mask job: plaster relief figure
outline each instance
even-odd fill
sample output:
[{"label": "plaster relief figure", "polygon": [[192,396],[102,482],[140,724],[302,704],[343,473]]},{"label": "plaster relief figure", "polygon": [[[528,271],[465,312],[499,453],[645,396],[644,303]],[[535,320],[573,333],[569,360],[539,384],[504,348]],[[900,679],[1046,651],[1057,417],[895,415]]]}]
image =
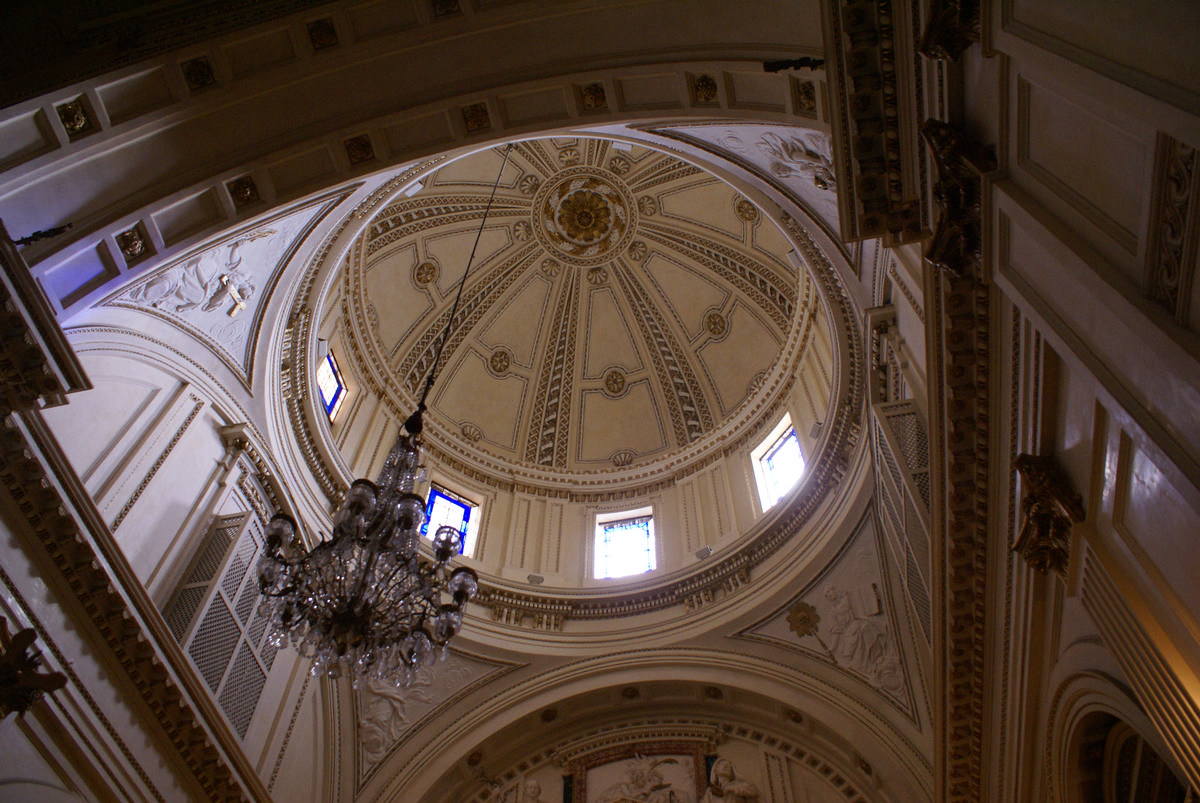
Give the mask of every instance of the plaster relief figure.
[{"label": "plaster relief figure", "polygon": [[401,688],[390,683],[372,681],[361,691],[359,725],[360,741],[366,763],[372,767],[382,761],[410,724],[407,720],[407,708],[414,703],[424,703],[431,706],[435,701],[435,694],[431,688],[432,682],[428,676],[419,676],[409,687]]},{"label": "plaster relief figure", "polygon": [[749,781],[737,778],[734,766],[728,759],[718,759],[713,765],[709,778],[709,785],[698,803],[759,803],[760,798],[757,786]]},{"label": "plaster relief figure", "polygon": [[816,132],[806,132],[786,140],[773,133],[766,133],[758,140],[758,146],[763,153],[770,158],[770,170],[776,177],[783,178],[798,176],[809,178],[818,189],[832,191],[836,189],[832,160],[828,154],[828,146],[823,136]]},{"label": "plaster relief figure", "polygon": [[276,234],[273,229],[262,229],[233,241],[222,259],[220,253],[226,246],[210,249],[154,277],[133,291],[129,296],[132,301],[161,310],[178,313],[194,310],[205,312],[225,309],[230,317],[234,317],[245,308],[256,289],[253,279],[241,267],[243,258],[240,251],[243,244]]},{"label": "plaster relief figure", "polygon": [[531,779],[526,783],[523,795],[521,799],[521,803],[547,803],[541,796],[541,785],[539,781],[535,779]]},{"label": "plaster relief figure", "polygon": [[593,803],[624,803],[624,801],[634,801],[638,803],[692,803],[694,797],[686,791],[675,788],[675,784],[666,780],[658,768],[665,764],[678,764],[677,759],[645,757],[639,755],[626,764],[626,780],[607,788],[595,799]]},{"label": "plaster relief figure", "polygon": [[863,588],[844,591],[831,584],[825,587],[824,596],[830,607],[830,638],[828,648],[837,663],[864,675],[872,684],[897,693],[902,685],[902,675],[898,661],[892,649],[886,625],[883,621],[874,584]]}]

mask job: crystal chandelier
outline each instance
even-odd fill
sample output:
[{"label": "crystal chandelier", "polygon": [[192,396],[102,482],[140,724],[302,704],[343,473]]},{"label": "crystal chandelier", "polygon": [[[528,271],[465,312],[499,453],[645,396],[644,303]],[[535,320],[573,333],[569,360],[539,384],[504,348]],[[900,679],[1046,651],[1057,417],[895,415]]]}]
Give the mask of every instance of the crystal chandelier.
[{"label": "crystal chandelier", "polygon": [[[424,477],[420,457],[423,413],[475,254],[473,248],[415,413],[404,424],[377,482],[355,479],[334,517],[332,537],[306,550],[293,519],[283,514],[274,516],[267,527],[265,546],[257,567],[261,596],[260,613],[269,623],[271,643],[280,646],[290,642],[302,655],[312,659],[312,672],[337,678],[349,674],[357,685],[364,678],[377,678],[408,686],[421,666],[441,654],[462,626],[464,605],[478,592],[478,577],[469,567],[451,568],[450,560],[461,551],[461,532],[443,525],[432,535],[432,560],[421,552],[421,537],[426,518],[426,500],[415,490]],[[512,146],[508,146],[476,235],[476,248]]]},{"label": "crystal chandelier", "polygon": [[262,599],[260,613],[269,620],[271,642],[279,646],[289,641],[304,656],[312,658],[313,674],[385,679],[407,686],[419,666],[432,660],[461,628],[465,603],[474,597],[479,585],[475,572],[465,567],[450,569],[450,561],[460,550],[462,534],[453,527],[439,527],[432,539],[433,561],[421,555],[420,544],[427,501],[414,490],[420,478],[421,409],[408,420],[376,483],[361,478],[353,482],[333,520],[333,536],[305,552],[292,518],[277,514],[268,525],[264,551],[257,568]]}]

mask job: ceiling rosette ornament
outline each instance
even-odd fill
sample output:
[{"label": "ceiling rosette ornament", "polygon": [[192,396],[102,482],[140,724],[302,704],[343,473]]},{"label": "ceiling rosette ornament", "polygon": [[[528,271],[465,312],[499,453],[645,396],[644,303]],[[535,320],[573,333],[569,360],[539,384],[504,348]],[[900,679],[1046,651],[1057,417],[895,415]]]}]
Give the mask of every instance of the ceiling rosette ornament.
[{"label": "ceiling rosette ornament", "polygon": [[632,238],[637,224],[636,206],[624,184],[607,172],[586,165],[565,170],[544,185],[534,199],[534,228],[540,241],[547,249],[567,263],[582,266],[596,265],[611,258],[625,247]]}]

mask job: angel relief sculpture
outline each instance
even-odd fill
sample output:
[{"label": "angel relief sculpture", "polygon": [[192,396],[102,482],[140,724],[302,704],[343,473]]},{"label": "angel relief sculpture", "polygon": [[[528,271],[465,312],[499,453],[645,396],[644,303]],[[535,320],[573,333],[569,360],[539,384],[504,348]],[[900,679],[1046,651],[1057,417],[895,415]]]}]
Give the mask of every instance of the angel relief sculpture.
[{"label": "angel relief sculpture", "polygon": [[693,803],[694,796],[665,777],[660,767],[667,765],[679,765],[678,759],[649,756],[643,756],[639,754],[626,763],[624,780],[605,789],[595,799],[595,803]]},{"label": "angel relief sculpture", "polygon": [[256,289],[253,279],[242,267],[243,258],[241,251],[244,244],[277,234],[273,229],[260,229],[230,243],[207,250],[181,264],[160,273],[132,291],[128,297],[133,302],[161,310],[178,313],[194,310],[209,312],[224,309],[231,318],[245,308]]},{"label": "angel relief sculpture", "polygon": [[819,132],[806,132],[786,139],[772,133],[764,133],[757,143],[763,154],[769,158],[771,172],[780,179],[798,175],[809,179],[819,190],[836,191],[833,162],[828,154],[828,144]]}]

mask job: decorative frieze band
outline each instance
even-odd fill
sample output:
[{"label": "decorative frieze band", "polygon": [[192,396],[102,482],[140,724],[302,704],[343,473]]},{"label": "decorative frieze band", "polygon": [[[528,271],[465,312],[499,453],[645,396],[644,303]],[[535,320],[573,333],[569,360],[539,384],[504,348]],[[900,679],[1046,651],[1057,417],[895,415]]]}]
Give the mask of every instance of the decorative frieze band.
[{"label": "decorative frieze band", "polygon": [[843,240],[858,240],[881,237],[888,246],[920,241],[928,224],[922,199],[922,152],[911,110],[923,108],[913,32],[904,12],[909,4],[890,0],[826,0],[824,11],[827,70],[833,110],[831,118],[838,189],[839,218]]},{"label": "decorative frieze band", "polygon": [[983,171],[990,169],[989,153],[954,128],[932,120],[925,128],[925,138],[934,153],[940,175],[934,197],[943,215],[925,256],[928,268],[933,268],[929,335],[934,345],[934,363],[930,370],[932,453],[941,455],[931,499],[934,576],[940,587],[935,595],[934,655],[945,655],[938,684],[942,690],[935,753],[943,758],[938,773],[939,800],[948,803],[978,803],[983,797],[985,683],[987,678],[986,605],[988,528],[991,508],[989,492],[991,349],[991,287],[980,257],[979,185]]},{"label": "decorative frieze band", "polygon": [[1195,202],[1200,195],[1200,172],[1197,168],[1197,149],[1163,133],[1159,138],[1155,185],[1155,195],[1150,228],[1150,246],[1147,250],[1145,282],[1147,293],[1166,308],[1180,325],[1187,326],[1189,321],[1190,304],[1200,242],[1200,204]]}]

